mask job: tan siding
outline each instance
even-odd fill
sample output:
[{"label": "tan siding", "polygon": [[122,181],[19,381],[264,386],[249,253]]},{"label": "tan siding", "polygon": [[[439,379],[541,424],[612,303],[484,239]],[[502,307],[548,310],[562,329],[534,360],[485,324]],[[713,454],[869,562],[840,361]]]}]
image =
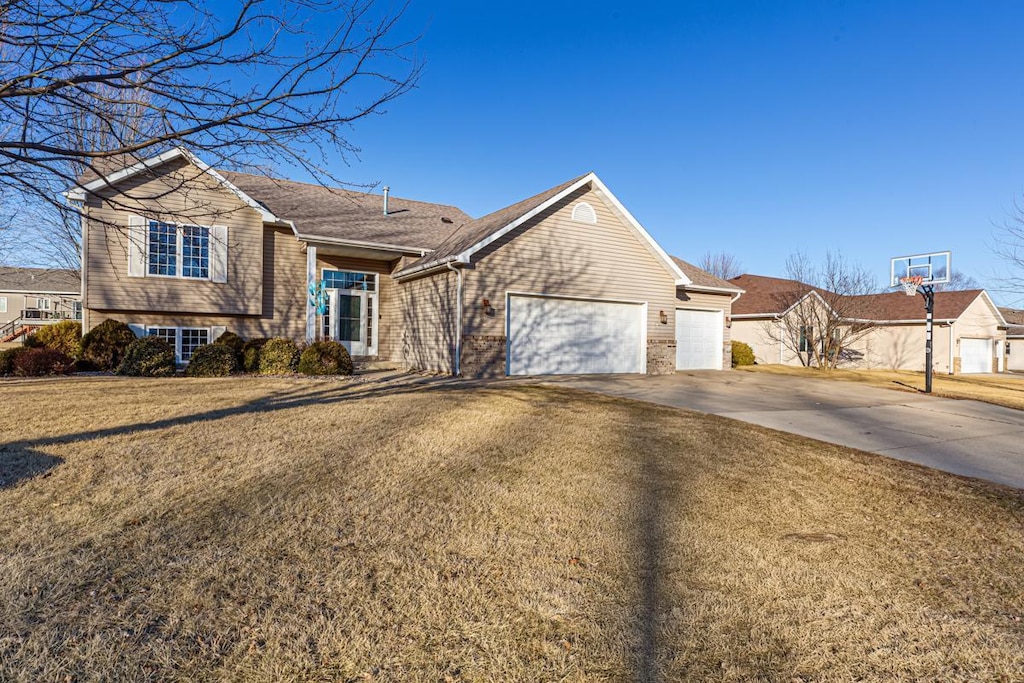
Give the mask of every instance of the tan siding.
[{"label": "tan siding", "polygon": [[773,339],[765,329],[765,325],[778,325],[774,321],[756,320],[739,320],[733,319],[731,330],[731,339],[745,343],[752,347],[757,364],[780,364],[780,346],[778,341]]},{"label": "tan siding", "polygon": [[92,310],[88,326],[93,327],[108,319],[116,319],[129,324],[202,327],[224,326],[246,339],[258,337],[287,337],[299,342],[305,338],[305,311],[306,295],[305,268],[306,258],[300,244],[295,239],[290,229],[278,228],[265,228],[263,240],[263,253],[267,255],[263,268],[262,315],[253,316],[192,314],[187,312],[167,313],[147,311],[108,311]]},{"label": "tan siding", "polygon": [[[87,207],[90,218],[88,229],[86,306],[91,309],[110,311],[145,311],[260,315],[263,282],[261,276],[263,227],[260,215],[196,168],[181,160],[160,166],[157,175],[141,174],[99,197],[90,197]],[[160,220],[208,225],[228,225],[228,282],[223,284],[183,278],[128,276],[128,217],[133,213]]]},{"label": "tan siding", "polygon": [[1009,340],[1010,352],[1007,358],[1007,369],[1011,371],[1020,372],[1024,372],[1024,339],[1014,339]]},{"label": "tan siding", "polygon": [[[649,302],[648,338],[659,340],[674,340],[674,311],[676,304],[674,279],[638,234],[592,191],[583,189],[519,227],[478,254],[473,267],[466,270],[466,290],[465,329],[467,335],[505,336],[505,296],[509,291]],[[597,213],[597,225],[571,221],[572,207],[579,201],[588,201]],[[659,311],[667,311],[668,324],[661,324]],[[483,299],[489,299],[490,309],[486,312],[480,304]]]},{"label": "tan siding", "polygon": [[399,325],[401,332],[395,359],[410,367],[426,370],[449,373],[455,372],[452,363],[456,341],[457,292],[455,274],[447,271],[434,275],[404,282],[397,289],[401,320]]}]

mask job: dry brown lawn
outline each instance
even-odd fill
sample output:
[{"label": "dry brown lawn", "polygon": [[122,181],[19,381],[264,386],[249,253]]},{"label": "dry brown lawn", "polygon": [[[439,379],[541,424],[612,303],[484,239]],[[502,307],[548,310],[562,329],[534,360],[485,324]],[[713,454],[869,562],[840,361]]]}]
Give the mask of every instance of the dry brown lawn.
[{"label": "dry brown lawn", "polygon": [[[1016,409],[1024,409],[1024,374],[1006,374],[1001,376],[975,375],[951,375],[935,373],[933,377],[933,394],[947,398],[976,400]],[[814,368],[794,367],[779,365],[759,365],[737,368],[744,371],[819,378],[861,383],[876,387],[907,391],[924,391],[925,379],[923,372],[884,370],[851,370],[839,369],[827,371]]]},{"label": "dry brown lawn", "polygon": [[549,387],[429,388],[280,379],[151,380],[96,377],[65,380],[6,380],[0,389],[0,681],[206,680],[287,681],[1021,680],[1024,663],[1024,498],[1013,491],[708,415]]}]

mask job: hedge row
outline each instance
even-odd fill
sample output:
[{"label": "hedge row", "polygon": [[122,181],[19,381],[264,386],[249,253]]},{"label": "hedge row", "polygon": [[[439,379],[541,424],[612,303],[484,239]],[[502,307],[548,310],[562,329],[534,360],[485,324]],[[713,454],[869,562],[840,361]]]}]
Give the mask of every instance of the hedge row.
[{"label": "hedge row", "polygon": [[[156,337],[137,337],[126,324],[110,318],[82,336],[78,322],[66,321],[42,328],[28,339],[26,346],[0,352],[0,375],[34,376],[88,370],[113,371],[120,375],[156,377],[175,375],[175,351],[169,343]],[[210,344],[197,347],[185,371],[186,376],[201,377],[226,376],[239,371],[269,375],[298,373],[310,375],[350,375],[354,371],[351,357],[343,345],[335,341],[321,341],[301,347],[291,340],[283,338],[257,338],[246,341],[233,332],[226,331]]]}]

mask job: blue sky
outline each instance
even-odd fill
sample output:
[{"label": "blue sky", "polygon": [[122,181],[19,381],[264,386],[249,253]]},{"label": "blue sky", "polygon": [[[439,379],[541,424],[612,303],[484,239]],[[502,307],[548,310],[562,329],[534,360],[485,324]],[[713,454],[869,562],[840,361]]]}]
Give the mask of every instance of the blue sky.
[{"label": "blue sky", "polygon": [[1024,81],[1021,77],[1024,2],[729,2],[540,3],[414,2],[405,17],[404,31],[424,33],[417,50],[427,65],[418,89],[390,106],[387,115],[358,123],[351,137],[363,152],[348,168],[339,163],[335,174],[354,183],[383,182],[398,196],[457,205],[479,216],[593,169],[667,250],[693,262],[708,250],[734,253],[748,272],[782,276],[786,255],[799,248],[818,258],[831,248],[887,277],[889,256],[951,248],[955,267],[989,285],[999,266],[991,251],[993,225],[1004,220],[1024,190]]}]

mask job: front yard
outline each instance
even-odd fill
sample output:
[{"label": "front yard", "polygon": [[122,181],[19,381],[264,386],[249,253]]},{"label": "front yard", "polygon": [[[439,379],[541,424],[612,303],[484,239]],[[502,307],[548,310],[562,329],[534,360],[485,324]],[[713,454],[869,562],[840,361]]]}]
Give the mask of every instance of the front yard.
[{"label": "front yard", "polygon": [[255,378],[213,380],[85,378],[0,382],[0,681],[155,680],[477,681],[600,680],[1014,680],[1024,669],[1024,498],[1021,493],[712,416],[547,387],[378,389],[374,384]]},{"label": "front yard", "polygon": [[[933,378],[933,395],[947,398],[976,400],[1016,409],[1024,409],[1024,375],[1016,374],[990,375],[953,375],[934,373]],[[924,372],[885,370],[822,370],[813,368],[778,365],[757,365],[737,368],[744,371],[829,379],[862,383],[877,387],[908,391],[923,391],[925,384]]]}]

